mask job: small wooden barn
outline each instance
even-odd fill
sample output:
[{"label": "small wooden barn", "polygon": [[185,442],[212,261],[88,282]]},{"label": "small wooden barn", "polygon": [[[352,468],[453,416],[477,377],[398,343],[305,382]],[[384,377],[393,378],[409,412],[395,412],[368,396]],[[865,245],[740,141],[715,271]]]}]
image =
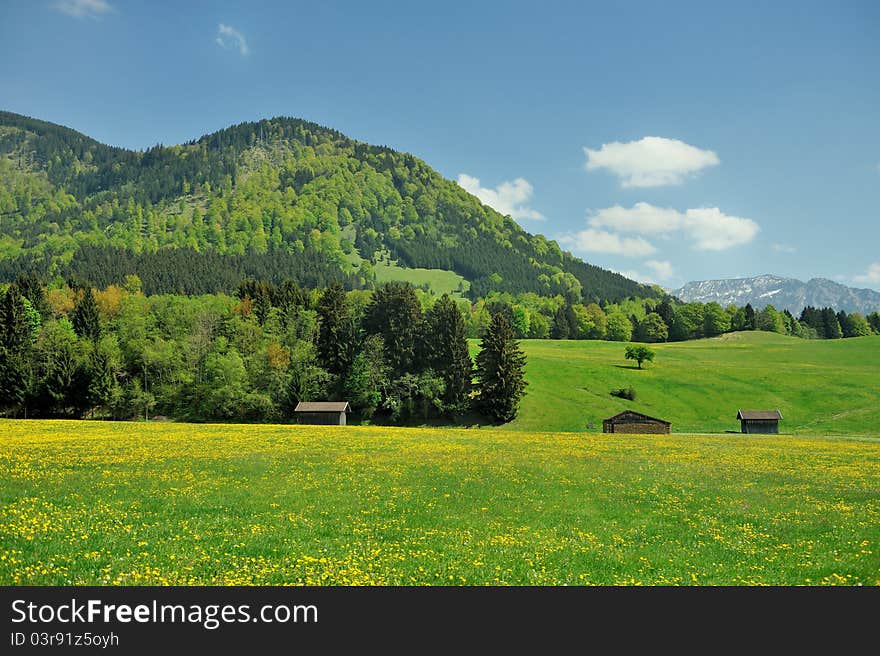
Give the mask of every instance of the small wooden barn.
[{"label": "small wooden barn", "polygon": [[347,413],[351,411],[349,402],[342,402],[299,402],[294,411],[298,423],[303,424],[338,425],[345,426]]},{"label": "small wooden barn", "polygon": [[779,410],[762,411],[746,410],[738,410],[737,417],[741,422],[741,432],[751,434],[779,434],[779,420],[783,419]]},{"label": "small wooden barn", "polygon": [[610,433],[641,434],[669,434],[671,431],[671,423],[663,420],[651,417],[641,413],[630,410],[625,410],[603,421],[603,433]]}]

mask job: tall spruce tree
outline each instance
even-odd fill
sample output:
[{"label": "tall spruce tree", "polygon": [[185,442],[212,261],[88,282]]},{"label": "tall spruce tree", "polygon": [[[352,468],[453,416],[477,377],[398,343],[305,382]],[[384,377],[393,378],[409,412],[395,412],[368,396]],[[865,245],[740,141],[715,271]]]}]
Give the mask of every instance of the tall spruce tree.
[{"label": "tall spruce tree", "polygon": [[352,312],[342,285],[335,281],[326,288],[318,301],[317,310],[319,321],[316,345],[319,365],[335,376],[345,376],[350,368],[353,357],[356,336]]},{"label": "tall spruce tree", "polygon": [[15,281],[21,295],[30,302],[33,307],[40,315],[43,320],[47,319],[51,316],[52,311],[45,294],[40,278],[33,272],[20,274]]},{"label": "tall spruce tree", "polygon": [[840,323],[837,315],[831,307],[827,307],[820,310],[824,329],[824,337],[827,339],[840,339],[843,335]]},{"label": "tall spruce tree", "polygon": [[444,380],[445,388],[443,399],[445,408],[454,413],[466,412],[472,383],[473,365],[468,350],[465,321],[455,302],[445,293],[425,316],[424,359],[426,366],[430,367]]},{"label": "tall spruce tree", "polygon": [[413,287],[410,283],[390,282],[382,285],[375,290],[365,315],[364,324],[367,333],[381,335],[384,341],[386,360],[395,376],[416,372],[423,368],[417,356],[419,334],[422,328],[422,312],[420,303]]},{"label": "tall spruce tree", "polygon": [[495,422],[502,423],[510,421],[516,417],[520,400],[524,394],[527,383],[524,379],[524,371],[526,359],[516,339],[512,328],[506,318],[500,314],[494,315],[481,340],[481,349],[476,358],[477,394],[478,405],[481,411]]},{"label": "tall spruce tree", "polygon": [[17,409],[25,400],[28,388],[31,339],[31,333],[23,297],[20,294],[16,285],[11,285],[0,301],[0,409]]},{"label": "tall spruce tree", "polygon": [[555,312],[550,331],[550,337],[553,339],[568,339],[570,336],[570,326],[566,312],[566,306],[560,306]]},{"label": "tall spruce tree", "polygon": [[84,290],[82,296],[78,298],[74,306],[71,316],[71,320],[74,330],[79,337],[96,341],[100,338],[101,332],[100,320],[98,308],[91,287],[87,286]]},{"label": "tall spruce tree", "polygon": [[756,330],[757,326],[756,313],[754,309],[748,302],[744,309],[744,315],[743,330]]},{"label": "tall spruce tree", "polygon": [[27,316],[25,303],[16,285],[11,285],[0,302],[0,347],[12,354],[24,353],[30,344],[31,331]]}]

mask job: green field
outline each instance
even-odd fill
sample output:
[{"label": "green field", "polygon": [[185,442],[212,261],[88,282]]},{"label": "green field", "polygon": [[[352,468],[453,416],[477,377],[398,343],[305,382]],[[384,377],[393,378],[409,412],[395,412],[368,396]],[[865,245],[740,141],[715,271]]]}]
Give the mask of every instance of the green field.
[{"label": "green field", "polygon": [[207,425],[0,420],[0,584],[880,584],[880,441],[874,439],[717,436],[635,436],[420,428]]},{"label": "green field", "polygon": [[[592,430],[602,431],[602,420],[628,407],[672,422],[673,432],[721,432],[740,429],[735,417],[738,409],[780,409],[784,418],[780,425],[782,432],[813,435],[880,435],[880,336],[834,340],[805,340],[763,332],[743,332],[697,341],[652,345],[657,358],[643,370],[636,369],[634,362],[623,359],[625,344],[600,341],[521,340],[521,344],[528,358],[527,379],[530,383],[518,418],[504,428],[528,431],[584,431],[592,423]],[[608,394],[613,389],[632,386],[638,392],[636,401],[621,400]]]},{"label": "green field", "polygon": [[379,262],[373,266],[376,276],[376,283],[382,283],[396,281],[408,282],[417,287],[427,285],[435,294],[440,295],[447,293],[458,298],[462,290],[467,291],[471,284],[456,272],[441,269],[407,268],[385,262]]},{"label": "green field", "polygon": [[[470,282],[460,275],[453,271],[441,269],[415,268],[404,267],[391,257],[387,250],[383,250],[375,254],[375,260],[372,266],[378,284],[395,281],[408,282],[417,287],[427,286],[433,293],[439,296],[445,293],[457,298],[461,298],[462,292],[467,292],[470,288]],[[357,251],[353,250],[347,255],[347,259],[351,266],[356,269],[364,262]],[[357,232],[355,226],[349,225],[342,230],[343,236],[351,242],[355,241]]]},{"label": "green field", "polygon": [[[0,420],[0,584],[863,584],[880,585],[880,455],[880,337],[808,342],[765,333],[746,333],[689,343],[657,345],[657,361],[641,372],[623,359],[623,343],[524,341],[530,386],[518,419],[505,427],[480,429],[286,426]],[[673,421],[671,436],[600,435],[601,419],[628,407]],[[779,408],[785,417],[781,436],[733,435],[737,408]],[[609,396],[609,389],[633,386],[639,395],[634,403]]]}]

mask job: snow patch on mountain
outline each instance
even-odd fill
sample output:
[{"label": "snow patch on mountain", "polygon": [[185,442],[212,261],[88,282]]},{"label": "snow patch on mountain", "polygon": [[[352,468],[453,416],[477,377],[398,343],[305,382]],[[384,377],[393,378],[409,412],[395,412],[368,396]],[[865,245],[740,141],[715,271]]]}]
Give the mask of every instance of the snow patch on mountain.
[{"label": "snow patch on mountain", "polygon": [[757,310],[771,304],[778,310],[786,309],[797,316],[805,306],[828,307],[849,312],[869,313],[880,309],[880,292],[868,289],[855,289],[824,278],[815,278],[805,282],[795,279],[766,274],[750,278],[710,280],[690,282],[674,291],[673,295],[686,302],[716,302],[724,306],[731,304],[743,306],[749,303]]}]

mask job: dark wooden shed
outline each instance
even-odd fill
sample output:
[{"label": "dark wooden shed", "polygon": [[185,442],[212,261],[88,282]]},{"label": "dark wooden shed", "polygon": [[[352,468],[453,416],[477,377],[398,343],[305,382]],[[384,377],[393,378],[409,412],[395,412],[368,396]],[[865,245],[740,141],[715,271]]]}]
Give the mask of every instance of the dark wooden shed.
[{"label": "dark wooden shed", "polygon": [[738,410],[737,417],[741,422],[741,432],[751,434],[779,434],[779,420],[783,419],[779,410],[762,411],[746,410]]},{"label": "dark wooden shed", "polygon": [[625,410],[603,421],[603,433],[649,434],[667,434],[671,432],[671,423],[663,420],[651,417],[641,413],[630,410]]},{"label": "dark wooden shed", "polygon": [[346,425],[346,413],[352,411],[348,402],[299,402],[294,411],[298,423],[303,424],[336,425]]}]

